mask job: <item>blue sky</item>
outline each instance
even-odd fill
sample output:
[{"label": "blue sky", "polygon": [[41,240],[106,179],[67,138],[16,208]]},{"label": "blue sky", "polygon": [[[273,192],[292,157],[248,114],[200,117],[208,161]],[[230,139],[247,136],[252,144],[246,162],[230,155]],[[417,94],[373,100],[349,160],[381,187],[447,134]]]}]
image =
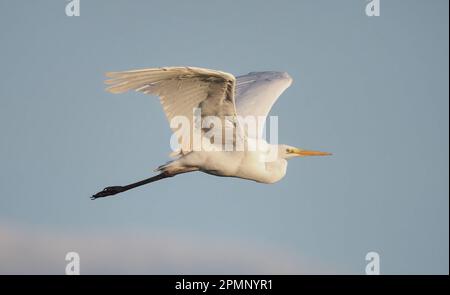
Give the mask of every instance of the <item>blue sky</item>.
[{"label": "blue sky", "polygon": [[[64,273],[64,253],[74,250],[80,252],[83,273],[364,273],[366,252],[375,251],[381,255],[381,272],[388,274],[448,273],[449,148],[448,79],[448,0],[381,1],[381,16],[368,18],[364,11],[367,1],[177,1],[81,1],[81,17],[67,17],[64,12],[66,1],[0,1],[0,135],[0,273]],[[291,160],[286,178],[272,186],[236,179],[219,178],[199,173],[187,174],[133,190],[116,198],[89,201],[89,196],[105,186],[123,184],[151,176],[154,168],[168,160],[170,130],[157,98],[135,93],[113,95],[104,91],[104,72],[139,68],[187,65],[223,70],[238,75],[254,71],[274,70],[288,72],[295,81],[273,107],[271,114],[279,116],[279,142],[290,145],[333,152],[334,157]]]}]

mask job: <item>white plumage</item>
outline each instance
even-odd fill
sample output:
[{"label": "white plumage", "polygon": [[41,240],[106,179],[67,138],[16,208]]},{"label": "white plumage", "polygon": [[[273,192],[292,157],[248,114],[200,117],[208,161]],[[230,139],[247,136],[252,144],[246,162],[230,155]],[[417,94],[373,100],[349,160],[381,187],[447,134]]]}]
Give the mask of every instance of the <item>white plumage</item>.
[{"label": "white plumage", "polygon": [[[169,122],[179,115],[188,118],[191,126],[195,126],[191,132],[191,136],[198,131],[201,137],[208,137],[208,132],[193,122],[193,109],[198,108],[201,112],[202,119],[212,116],[220,119],[224,133],[226,128],[233,128],[236,132],[232,144],[236,145],[237,138],[242,139],[247,146],[257,141],[263,148],[255,150],[250,149],[225,151],[224,146],[226,141],[215,142],[205,141],[210,146],[205,149],[199,150],[193,148],[192,142],[175,154],[178,158],[158,168],[160,174],[130,185],[108,187],[93,196],[92,199],[113,195],[138,186],[182,173],[200,171],[213,175],[243,178],[263,183],[272,183],[278,181],[285,175],[287,166],[287,159],[297,156],[316,156],[329,155],[329,153],[305,150],[285,145],[270,145],[263,138],[263,124],[259,124],[255,133],[250,134],[238,118],[252,116],[265,118],[278,97],[291,85],[292,79],[287,73],[279,72],[253,72],[236,78],[231,74],[219,71],[194,67],[165,67],[121,72],[111,72],[106,74],[110,79],[105,82],[110,85],[107,90],[112,93],[122,93],[130,90],[134,90],[148,94],[159,96],[164,111]],[[222,149],[210,151],[212,146]],[[275,154],[275,158],[268,157]]]}]

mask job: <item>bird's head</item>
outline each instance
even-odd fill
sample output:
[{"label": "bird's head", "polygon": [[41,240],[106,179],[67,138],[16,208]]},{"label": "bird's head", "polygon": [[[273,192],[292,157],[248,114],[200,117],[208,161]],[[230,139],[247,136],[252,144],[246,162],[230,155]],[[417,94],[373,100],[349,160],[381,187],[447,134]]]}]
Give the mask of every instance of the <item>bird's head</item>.
[{"label": "bird's head", "polygon": [[327,156],[332,155],[331,153],[304,149],[298,148],[292,146],[284,145],[278,145],[278,154],[279,158],[288,159],[295,157],[319,156]]}]

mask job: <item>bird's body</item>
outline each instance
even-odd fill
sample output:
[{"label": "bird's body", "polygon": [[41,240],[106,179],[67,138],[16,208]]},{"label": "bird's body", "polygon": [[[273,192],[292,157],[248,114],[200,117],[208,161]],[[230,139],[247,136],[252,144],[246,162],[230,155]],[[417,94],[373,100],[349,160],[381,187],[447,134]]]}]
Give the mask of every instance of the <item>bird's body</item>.
[{"label": "bird's body", "polygon": [[267,161],[263,158],[267,153],[260,151],[231,151],[225,152],[203,151],[193,151],[166,165],[163,165],[159,171],[170,173],[187,170],[191,171],[200,171],[217,176],[234,177],[257,181],[263,183],[273,183],[283,178],[286,172],[287,164],[287,160],[279,158],[274,161]]},{"label": "bird's body", "polygon": [[[264,124],[259,118],[265,119],[276,100],[292,82],[292,78],[285,72],[254,72],[236,78],[232,75],[224,72],[194,67],[169,67],[110,73],[106,74],[111,78],[105,82],[112,85],[107,90],[115,94],[131,90],[159,96],[166,115],[175,134],[180,132],[179,126],[180,118],[191,128],[179,138],[176,151],[171,154],[177,158],[157,168],[160,174],[145,180],[125,186],[108,187],[93,196],[92,199],[113,195],[144,184],[183,173],[199,171],[218,176],[242,178],[262,183],[274,183],[285,177],[287,166],[287,159],[298,156],[318,156],[329,155],[329,153],[305,150],[285,145],[271,144],[264,141],[263,130]],[[200,148],[195,143],[195,137],[201,140]],[[199,110],[199,114],[196,118],[192,114]],[[250,128],[248,122],[253,123],[255,128]]]}]

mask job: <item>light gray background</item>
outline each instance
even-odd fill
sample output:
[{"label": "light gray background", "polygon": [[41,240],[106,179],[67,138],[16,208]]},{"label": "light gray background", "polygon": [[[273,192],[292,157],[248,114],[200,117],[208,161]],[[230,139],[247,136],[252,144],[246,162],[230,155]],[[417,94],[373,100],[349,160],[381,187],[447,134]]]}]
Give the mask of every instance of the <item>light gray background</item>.
[{"label": "light gray background", "polygon": [[[448,0],[381,1],[381,16],[368,18],[364,11],[367,0],[249,1],[81,1],[81,17],[65,16],[65,1],[1,1],[0,7],[0,273],[64,273],[66,251],[80,252],[82,273],[310,273],[364,274],[366,252],[377,251],[381,256],[381,272],[387,274],[449,274],[449,185]],[[279,116],[279,141],[290,145],[334,152],[331,158],[297,159],[290,161],[287,176],[279,183],[267,185],[236,179],[219,178],[199,173],[184,175],[127,192],[119,197],[90,201],[89,196],[106,186],[124,184],[150,176],[154,168],[168,159],[170,131],[157,98],[135,93],[113,95],[104,91],[104,72],[171,65],[189,65],[218,69],[238,75],[252,71],[271,70],[287,71],[295,80],[273,108],[271,114]]]}]

